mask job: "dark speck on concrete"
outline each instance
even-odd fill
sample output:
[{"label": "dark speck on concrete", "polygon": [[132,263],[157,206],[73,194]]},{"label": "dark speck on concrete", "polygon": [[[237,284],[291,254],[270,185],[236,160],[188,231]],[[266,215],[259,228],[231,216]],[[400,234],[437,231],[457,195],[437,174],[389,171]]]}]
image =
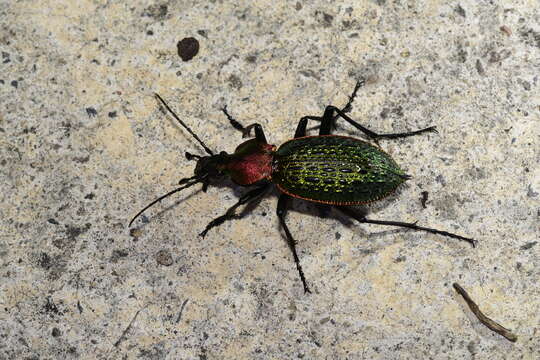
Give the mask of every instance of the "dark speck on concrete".
[{"label": "dark speck on concrete", "polygon": [[310,69],[306,70],[300,70],[299,73],[300,74],[306,77],[310,77],[314,78],[318,80],[320,80],[320,76],[312,70]]},{"label": "dark speck on concrete", "polygon": [[459,4],[454,8],[455,12],[464,18],[466,17],[466,12]]},{"label": "dark speck on concrete", "polygon": [[158,264],[165,266],[169,266],[173,264],[173,259],[171,254],[170,251],[164,249],[159,251],[158,252],[156,255],[156,260]]},{"label": "dark speck on concrete", "polygon": [[540,48],[540,33],[535,31],[531,29],[526,29],[528,30],[524,30],[520,31],[520,36],[524,41],[527,45],[534,46]]},{"label": "dark speck on concrete", "polygon": [[439,183],[444,186],[446,185],[446,182],[443,176],[441,175],[437,175],[435,179],[435,181]]},{"label": "dark speck on concrete", "polygon": [[199,50],[199,44],[198,40],[192,37],[188,37],[183,39],[177,43],[177,49],[179,57],[184,61],[188,61],[194,58],[198,54]]},{"label": "dark speck on concrete", "polygon": [[75,241],[78,236],[88,231],[91,226],[92,225],[88,223],[83,227],[69,226],[65,226],[67,227],[66,232],[67,235],[69,240],[74,241]]},{"label": "dark speck on concrete", "polygon": [[5,84],[5,81],[3,79],[0,79],[0,84],[3,84],[1,85]]},{"label": "dark speck on concrete", "polygon": [[95,198],[95,194],[94,193],[90,193],[84,196],[86,197],[83,198],[90,200],[94,199]]},{"label": "dark speck on concrete", "polygon": [[61,315],[61,313],[56,305],[51,299],[52,298],[48,297],[47,296],[46,303],[43,308],[44,312],[47,313],[59,315]]},{"label": "dark speck on concrete", "polygon": [[88,107],[84,110],[86,110],[86,112],[89,117],[93,117],[97,116],[97,110],[96,112],[95,108],[92,107]]},{"label": "dark speck on concrete", "polygon": [[112,111],[108,113],[108,117],[113,118],[117,117],[117,113],[116,111]]},{"label": "dark speck on concrete", "polygon": [[334,18],[332,15],[325,13],[324,12],[323,17],[324,21],[326,25],[327,26],[331,26],[332,23]]},{"label": "dark speck on concrete", "polygon": [[207,30],[198,30],[197,33],[198,34],[205,38],[207,38],[207,34],[208,34]]},{"label": "dark speck on concrete", "polygon": [[87,156],[81,157],[75,157],[74,156],[73,161],[80,163],[85,163],[89,161],[90,156],[88,154]]},{"label": "dark speck on concrete", "polygon": [[532,242],[527,243],[519,248],[522,250],[528,250],[530,249],[538,243],[537,241],[533,241],[534,242]]},{"label": "dark speck on concrete", "polygon": [[53,328],[51,333],[53,337],[57,337],[61,336],[61,331],[57,328],[55,327]]},{"label": "dark speck on concrete", "polygon": [[255,63],[257,59],[257,56],[255,55],[249,55],[244,59],[249,63]]},{"label": "dark speck on concrete", "polygon": [[155,33],[151,30],[149,30],[145,33],[149,36],[155,35],[153,34]]},{"label": "dark speck on concrete", "polygon": [[538,192],[535,192],[532,187],[530,183],[528,186],[527,196],[533,198],[538,196]]},{"label": "dark speck on concrete", "polygon": [[51,218],[47,220],[50,224],[57,225],[59,225],[59,223],[53,218]]},{"label": "dark speck on concrete", "polygon": [[242,83],[239,77],[233,74],[228,78],[228,81],[232,88],[233,88],[238,90],[242,88]]},{"label": "dark speck on concrete", "polygon": [[50,257],[47,253],[43,252],[39,255],[38,261],[37,262],[39,266],[47,270],[48,269],[52,266],[51,258]]},{"label": "dark speck on concrete", "polygon": [[476,62],[475,67],[476,65],[476,69],[478,73],[478,74],[483,75],[484,75],[485,72],[482,64],[479,58],[478,60],[477,58]]},{"label": "dark speck on concrete", "polygon": [[150,17],[156,19],[156,20],[160,20],[165,18],[168,12],[168,6],[165,4],[155,4],[148,7],[143,11],[142,16]]},{"label": "dark speck on concrete", "polygon": [[428,191],[422,191],[421,203],[423,208],[426,208],[426,203],[428,199],[429,193]]},{"label": "dark speck on concrete", "polygon": [[17,80],[13,80],[12,82],[11,80],[11,85],[16,88],[18,88],[18,82]]},{"label": "dark speck on concrete", "polygon": [[128,256],[129,253],[125,250],[121,249],[116,249],[114,250],[113,251],[110,260],[110,261],[114,263],[118,261],[120,259]]},{"label": "dark speck on concrete", "polygon": [[338,232],[336,232],[335,235],[335,239],[338,240],[341,238],[341,234]]}]

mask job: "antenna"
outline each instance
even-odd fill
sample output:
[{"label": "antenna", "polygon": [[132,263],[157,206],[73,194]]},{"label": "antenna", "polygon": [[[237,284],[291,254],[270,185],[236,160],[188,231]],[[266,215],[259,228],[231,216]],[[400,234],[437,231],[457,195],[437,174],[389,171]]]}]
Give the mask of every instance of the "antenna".
[{"label": "antenna", "polygon": [[159,94],[155,93],[154,92],[155,95],[164,106],[173,116],[192,136],[196,139],[209,155],[214,155],[214,154],[204,143],[174,112],[162,98]]}]

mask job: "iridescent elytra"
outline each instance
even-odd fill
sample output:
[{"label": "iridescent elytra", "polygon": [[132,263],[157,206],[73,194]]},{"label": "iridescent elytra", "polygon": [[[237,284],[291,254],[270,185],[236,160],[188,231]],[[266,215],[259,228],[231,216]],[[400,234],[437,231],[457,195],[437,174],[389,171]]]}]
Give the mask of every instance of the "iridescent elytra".
[{"label": "iridescent elytra", "polygon": [[[466,241],[475,246],[475,240],[452,233],[407,222],[371,219],[355,211],[352,206],[380,200],[393,192],[403,183],[410,178],[387,153],[378,146],[377,140],[402,138],[437,131],[434,126],[410,132],[379,134],[359,124],[347,115],[359,89],[365,85],[365,80],[361,79],[356,84],[347,104],[341,109],[331,105],[327,106],[322,116],[303,116],[297,126],[294,138],[277,147],[268,143],[261,124],[255,123],[245,127],[230,115],[225,106],[222,110],[232,126],[248,137],[253,129],[255,136],[239,145],[231,155],[223,151],[216,154],[185,124],[159,95],[154,95],[169,112],[200,144],[208,156],[196,155],[186,152],[186,159],[197,161],[193,176],[179,181],[179,187],[154,200],[135,215],[129,225],[148,208],[167,197],[201,182],[203,191],[207,191],[210,181],[227,176],[238,185],[251,188],[224,214],[212,220],[200,234],[203,238],[209,230],[237,217],[236,213],[237,207],[258,201],[274,183],[281,192],[277,207],[277,215],[294,259],[305,292],[310,292],[296,249],[296,243],[285,221],[289,202],[293,198],[330,205],[359,222],[414,229]],[[331,134],[339,117],[359,130],[376,145],[356,138]],[[309,120],[320,122],[319,136],[305,136]]]}]

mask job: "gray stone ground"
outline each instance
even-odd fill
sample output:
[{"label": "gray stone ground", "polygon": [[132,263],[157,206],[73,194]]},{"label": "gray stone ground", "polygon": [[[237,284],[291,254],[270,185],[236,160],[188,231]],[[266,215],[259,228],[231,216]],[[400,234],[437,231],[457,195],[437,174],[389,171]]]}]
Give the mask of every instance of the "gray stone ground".
[{"label": "gray stone ground", "polygon": [[[532,359],[540,357],[539,275],[540,155],[540,6],[538,1],[413,1],[386,0],[285,2],[219,1],[0,1],[0,191],[2,195],[0,241],[0,359],[294,359]],[[197,235],[211,219],[224,212],[245,191],[226,182],[203,193],[195,187],[148,210],[132,235],[126,225],[133,214],[154,198],[173,188],[179,179],[193,174],[194,164],[183,157],[184,151],[202,154],[202,148],[158,106],[152,92],[159,92],[213,149],[231,151],[242,139],[218,110],[224,105],[243,123],[261,122],[271,143],[279,144],[291,137],[300,116],[321,114],[326,104],[343,105],[359,76],[368,77],[368,85],[361,90],[351,116],[379,132],[405,131],[437,124],[440,133],[380,144],[414,177],[395,196],[371,207],[372,218],[412,221],[474,237],[480,242],[476,250],[461,242],[429,234],[356,224],[334,211],[325,218],[312,206],[297,200],[289,219],[313,294],[305,296],[275,215],[276,193],[270,194],[248,215],[211,231],[204,240]],[[481,325],[450,285],[458,281],[489,315],[517,333],[519,340],[513,344]],[[200,41],[200,53],[185,63],[177,55],[176,42],[191,35]],[[339,133],[360,136],[352,127],[341,125]],[[430,193],[424,209],[420,200],[423,191]]]}]

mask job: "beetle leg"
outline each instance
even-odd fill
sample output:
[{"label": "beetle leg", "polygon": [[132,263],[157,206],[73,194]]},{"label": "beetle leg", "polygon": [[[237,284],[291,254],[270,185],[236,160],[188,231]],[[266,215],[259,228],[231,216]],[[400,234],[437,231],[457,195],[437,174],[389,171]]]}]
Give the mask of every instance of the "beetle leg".
[{"label": "beetle leg", "polygon": [[[330,135],[331,131],[336,128],[335,120],[341,115],[334,115],[334,110],[327,107],[324,112],[323,116],[305,116],[301,118],[296,130],[295,134],[295,138],[306,136],[306,129],[308,120],[312,120],[321,122],[319,133],[319,135]],[[365,80],[361,79],[356,84],[354,89],[352,93],[349,97],[347,104],[341,109],[341,113],[345,113],[350,112],[354,100],[357,94],[358,89],[365,84]]]},{"label": "beetle leg", "polygon": [[308,120],[320,120],[320,118],[319,117],[309,116],[305,116],[300,119],[295,132],[294,138],[297,138],[306,136],[306,131]]},{"label": "beetle leg", "polygon": [[[436,127],[434,126],[414,131],[401,133],[382,134],[378,134],[366,128],[353,120],[337,107],[331,105],[326,107],[325,111],[325,115],[331,114],[335,111],[339,116],[358,129],[368,136],[370,138],[375,140],[382,138],[392,138],[390,139],[398,138],[407,137],[421,134],[425,132],[437,132]],[[332,114],[328,116],[333,118]],[[324,125],[325,120],[323,118],[323,123]],[[321,124],[321,130],[323,126],[323,125]]]},{"label": "beetle leg", "polygon": [[350,208],[346,206],[337,206],[337,208],[347,215],[362,223],[366,223],[373,224],[394,226],[418,230],[441,235],[465,241],[470,243],[474,248],[476,244],[476,240],[469,238],[463,237],[459,235],[444,231],[431,228],[423,227],[416,225],[416,223],[406,223],[404,222],[390,221],[369,219],[357,213]]},{"label": "beetle leg", "polygon": [[226,105],[221,109],[229,121],[232,126],[236,129],[240,131],[244,131],[244,126],[235,119],[229,114],[227,110],[227,106]]},{"label": "beetle leg", "polygon": [[269,187],[270,183],[267,183],[262,186],[256,188],[250,191],[245,194],[232,206],[227,210],[225,214],[211,221],[206,227],[199,235],[205,237],[208,231],[214,227],[218,226],[222,224],[226,221],[234,219],[241,217],[235,213],[236,210],[239,206],[253,202],[261,197]]},{"label": "beetle leg", "polygon": [[243,138],[249,137],[250,135],[251,129],[255,129],[255,137],[259,143],[267,144],[267,142],[263,129],[261,125],[257,123],[253,124],[249,125],[244,129],[243,134]]},{"label": "beetle leg", "polygon": [[251,129],[255,128],[255,136],[258,141],[266,144],[267,142],[263,129],[261,125],[257,123],[252,124],[246,127],[245,127],[228,113],[226,105],[221,109],[228,119],[231,125],[236,129],[242,132],[244,138],[250,136]]},{"label": "beetle leg", "polygon": [[279,198],[276,212],[279,219],[279,221],[285,232],[288,244],[293,254],[293,256],[301,281],[302,281],[305,293],[312,293],[307,285],[305,277],[301,266],[299,260],[296,250],[296,242],[293,238],[287,225],[285,219],[287,212],[287,206],[290,200],[290,196],[286,194],[281,194]]}]

